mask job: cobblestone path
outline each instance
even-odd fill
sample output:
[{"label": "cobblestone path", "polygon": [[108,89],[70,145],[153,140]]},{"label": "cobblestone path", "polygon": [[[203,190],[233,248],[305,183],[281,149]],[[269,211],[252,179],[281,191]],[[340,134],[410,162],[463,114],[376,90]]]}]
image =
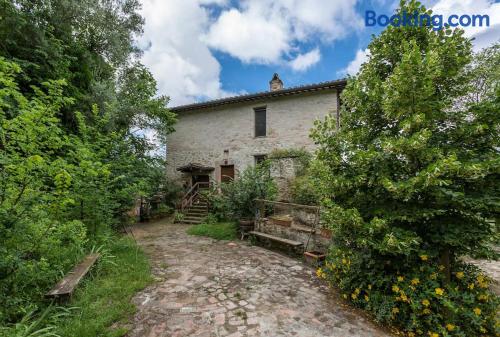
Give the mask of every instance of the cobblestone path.
[{"label": "cobblestone path", "polygon": [[244,242],[215,241],[207,238],[188,236],[185,232],[187,226],[170,224],[166,221],[134,227],[134,236],[152,259],[153,271],[157,281],[135,296],[134,302],[138,308],[129,337],[180,336],[212,337],[219,336],[286,336],[309,337],[330,336],[343,337],[369,336],[373,337],[392,336],[387,332],[376,326],[360,313],[348,307],[316,277],[313,269],[294,259]]}]

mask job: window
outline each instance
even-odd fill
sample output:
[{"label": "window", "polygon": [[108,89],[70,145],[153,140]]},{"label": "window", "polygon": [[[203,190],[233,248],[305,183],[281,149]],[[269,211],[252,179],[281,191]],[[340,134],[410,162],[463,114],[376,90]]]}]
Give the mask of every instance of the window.
[{"label": "window", "polygon": [[265,137],[266,135],[266,107],[260,107],[258,108],[254,108],[255,116],[255,137]]},{"label": "window", "polygon": [[267,159],[267,155],[261,154],[257,155],[254,155],[255,163],[255,165],[259,165],[260,164]]}]

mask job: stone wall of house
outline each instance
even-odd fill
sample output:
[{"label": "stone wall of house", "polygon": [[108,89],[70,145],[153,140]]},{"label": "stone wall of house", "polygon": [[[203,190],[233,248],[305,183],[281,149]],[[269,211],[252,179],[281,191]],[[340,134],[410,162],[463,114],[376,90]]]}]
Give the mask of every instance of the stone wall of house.
[{"label": "stone wall of house", "polygon": [[[271,99],[267,101],[257,102],[179,113],[175,132],[168,136],[167,153],[167,174],[170,178],[182,179],[182,174],[176,171],[177,167],[193,162],[214,167],[211,178],[220,182],[220,164],[235,165],[235,176],[247,167],[255,164],[255,155],[268,154],[274,149],[304,148],[311,151],[316,147],[309,137],[310,131],[316,119],[322,119],[328,114],[336,115],[337,99],[335,90],[324,92],[311,93]],[[254,108],[266,106],[267,110],[267,137],[255,137]]]},{"label": "stone wall of house", "polygon": [[277,185],[278,193],[276,200],[279,201],[291,201],[291,193],[290,189],[292,180],[296,177],[297,171],[303,169],[299,160],[295,157],[283,157],[285,158],[270,159],[270,173]]}]

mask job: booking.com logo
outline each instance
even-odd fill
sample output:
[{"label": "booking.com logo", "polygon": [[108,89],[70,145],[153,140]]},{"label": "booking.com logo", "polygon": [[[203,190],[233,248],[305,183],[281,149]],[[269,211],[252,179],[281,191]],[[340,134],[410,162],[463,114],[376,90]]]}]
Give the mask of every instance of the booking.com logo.
[{"label": "booking.com logo", "polygon": [[455,14],[448,16],[446,22],[443,15],[432,15],[415,12],[412,15],[404,11],[400,14],[396,14],[391,16],[383,15],[377,15],[376,11],[369,10],[365,12],[365,24],[367,27],[380,26],[385,27],[389,25],[396,27],[420,27],[425,26],[432,27],[435,31],[440,30],[447,25],[450,27],[455,27],[459,26],[466,27],[470,26],[477,27],[489,26],[489,15],[469,15],[465,14],[460,16]]}]

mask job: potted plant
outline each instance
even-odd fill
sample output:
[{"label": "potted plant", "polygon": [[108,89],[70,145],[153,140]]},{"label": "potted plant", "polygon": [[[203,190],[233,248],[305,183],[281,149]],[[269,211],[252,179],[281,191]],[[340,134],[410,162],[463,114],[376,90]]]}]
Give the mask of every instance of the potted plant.
[{"label": "potted plant", "polygon": [[327,239],[331,239],[332,237],[332,230],[327,228],[321,228],[320,233],[321,236],[327,238]]},{"label": "potted plant", "polygon": [[257,205],[254,199],[272,199],[276,193],[276,186],[269,174],[269,172],[264,166],[260,165],[256,167],[250,167],[243,171],[239,177],[233,181],[221,185],[221,190],[227,201],[228,205],[228,211],[232,214],[232,218],[237,219],[240,227],[240,232],[244,232],[253,230],[254,224],[254,220],[257,209]]},{"label": "potted plant", "polygon": [[327,256],[323,253],[318,251],[305,251],[304,254],[305,262],[310,265],[315,267],[321,265],[324,261],[326,257]]},{"label": "potted plant", "polygon": [[293,219],[290,215],[273,215],[275,216],[271,216],[270,219],[274,224],[286,227],[290,227],[292,223]]}]

